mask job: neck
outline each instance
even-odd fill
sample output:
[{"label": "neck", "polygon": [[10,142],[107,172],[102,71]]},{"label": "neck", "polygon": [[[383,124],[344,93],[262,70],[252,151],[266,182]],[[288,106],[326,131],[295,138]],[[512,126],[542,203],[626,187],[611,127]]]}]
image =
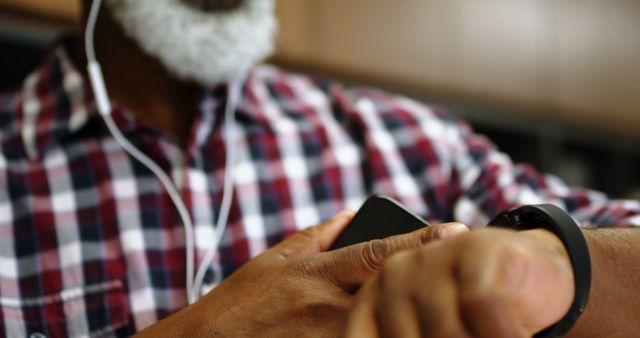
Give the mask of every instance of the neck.
[{"label": "neck", "polygon": [[[127,37],[122,29],[113,19],[108,11],[103,9],[98,20],[95,33],[96,47],[96,56],[101,65],[110,97],[128,110],[138,119],[144,123],[160,130],[170,133],[184,143],[188,139],[195,115],[199,85],[180,80],[171,75],[158,60],[146,54],[134,41]],[[85,58],[76,52],[76,58],[80,57],[80,64],[86,64]]]}]

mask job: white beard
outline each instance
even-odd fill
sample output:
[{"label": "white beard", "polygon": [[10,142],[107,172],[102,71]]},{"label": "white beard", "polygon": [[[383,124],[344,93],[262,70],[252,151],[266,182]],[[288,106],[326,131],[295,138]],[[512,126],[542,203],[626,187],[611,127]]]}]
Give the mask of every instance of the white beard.
[{"label": "white beard", "polygon": [[274,0],[246,0],[236,9],[229,11],[207,13],[199,10],[178,0],[106,0],[106,4],[116,20],[123,28],[126,34],[137,42],[146,53],[160,60],[167,70],[179,78],[194,81],[205,86],[231,81],[245,72],[271,54],[274,47],[274,40],[277,29],[277,22],[274,12]]}]

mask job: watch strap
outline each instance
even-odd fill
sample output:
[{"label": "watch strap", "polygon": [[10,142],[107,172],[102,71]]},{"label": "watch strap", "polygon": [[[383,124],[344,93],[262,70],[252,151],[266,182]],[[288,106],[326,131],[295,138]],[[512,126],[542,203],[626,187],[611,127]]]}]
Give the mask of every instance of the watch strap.
[{"label": "watch strap", "polygon": [[558,322],[535,335],[535,338],[543,338],[558,337],[567,333],[573,326],[586,307],[589,295],[591,283],[591,268],[590,257],[587,243],[579,227],[567,212],[551,204],[543,204],[539,205],[528,205],[508,210],[501,213],[488,224],[492,226],[521,230],[528,230],[542,228],[554,233],[560,239],[567,251],[574,272],[575,294],[573,302],[567,314]]}]

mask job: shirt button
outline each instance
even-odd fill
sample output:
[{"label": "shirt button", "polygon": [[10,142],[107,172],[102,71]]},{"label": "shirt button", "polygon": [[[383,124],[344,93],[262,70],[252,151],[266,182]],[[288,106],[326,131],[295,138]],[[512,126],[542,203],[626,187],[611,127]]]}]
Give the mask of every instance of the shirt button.
[{"label": "shirt button", "polygon": [[40,332],[35,332],[31,333],[29,337],[32,338],[46,338],[48,337],[44,334]]}]

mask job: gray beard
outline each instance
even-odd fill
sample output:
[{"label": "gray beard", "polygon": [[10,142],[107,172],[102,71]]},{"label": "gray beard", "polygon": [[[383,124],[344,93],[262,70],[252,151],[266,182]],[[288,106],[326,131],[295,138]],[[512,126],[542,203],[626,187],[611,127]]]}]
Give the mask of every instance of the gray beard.
[{"label": "gray beard", "polygon": [[137,42],[146,53],[158,59],[169,72],[181,79],[193,81],[205,86],[232,81],[268,56],[273,52],[277,23],[274,12],[274,0],[245,0],[237,9],[218,12],[204,12],[178,0],[106,0],[105,4],[128,36]]}]

